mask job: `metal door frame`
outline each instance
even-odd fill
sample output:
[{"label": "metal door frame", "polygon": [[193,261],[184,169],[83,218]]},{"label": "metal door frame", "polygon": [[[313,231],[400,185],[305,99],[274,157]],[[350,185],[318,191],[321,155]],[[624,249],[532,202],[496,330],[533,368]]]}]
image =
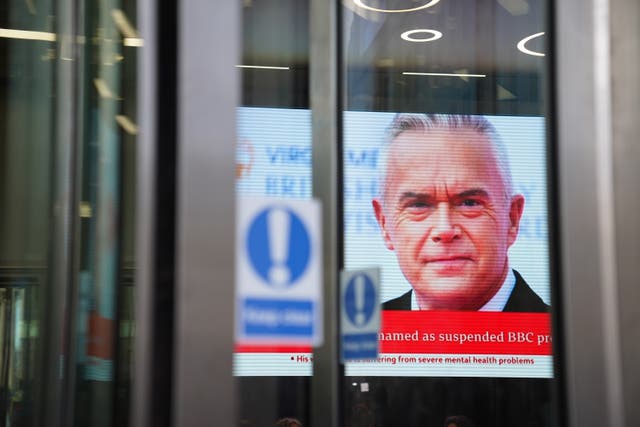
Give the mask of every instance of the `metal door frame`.
[{"label": "metal door frame", "polygon": [[[635,188],[640,180],[640,155],[635,138],[640,132],[639,84],[634,72],[640,62],[640,31],[633,18],[640,15],[640,6],[630,0],[569,0],[553,3],[553,79],[556,90],[554,112],[558,196],[562,327],[559,346],[564,369],[569,424],[623,426],[639,418],[640,407],[631,400],[640,388],[637,363],[640,352],[640,314],[634,305],[640,298],[634,267],[640,257],[640,229],[636,217],[640,207]],[[239,3],[198,0],[179,4],[178,149],[176,295],[175,410],[173,420],[176,425],[196,425],[203,420],[234,420],[233,380],[231,376],[234,218],[233,167],[234,115],[237,97],[237,78],[233,66],[238,56],[239,26]],[[142,372],[136,379],[136,425],[148,425],[144,414],[151,396],[148,362],[150,356],[152,276],[149,272],[153,245],[154,145],[157,118],[150,114],[156,101],[156,71],[157,29],[154,21],[158,6],[149,0],[140,1],[145,42],[141,72],[142,132],[139,165],[139,239],[137,287],[137,369]],[[311,61],[313,93],[336,94],[337,64],[335,10],[329,11],[330,25],[320,26],[320,9],[314,6],[312,17],[313,32]],[[326,377],[315,378],[313,405],[321,408],[321,391],[337,391],[335,347],[317,350],[315,373],[326,372]],[[331,116],[331,106],[314,106],[314,144],[337,137],[337,119]],[[314,170],[335,170],[337,152],[314,161]],[[337,402],[325,401],[327,426],[337,424]],[[314,194],[336,194],[334,183],[315,184]],[[319,113],[329,120],[329,128],[318,129]],[[333,325],[324,325],[329,339],[334,340]],[[331,300],[336,288],[328,288],[325,295]],[[335,205],[324,208],[329,215],[335,215]],[[332,95],[333,105],[337,109],[337,96]]]},{"label": "metal door frame", "polygon": [[140,133],[137,164],[136,335],[132,425],[156,427],[160,425],[200,426],[205,419],[211,424],[227,424],[235,418],[234,384],[232,375],[235,212],[235,112],[238,100],[238,78],[236,68],[240,36],[239,12],[241,4],[235,1],[216,2],[201,0],[183,2],[139,0],[140,28],[144,42],[138,85],[140,93]]},{"label": "metal door frame", "polygon": [[640,387],[640,371],[636,362],[640,354],[640,313],[635,306],[640,299],[640,288],[637,284],[635,265],[640,257],[640,228],[636,213],[640,207],[640,199],[636,197],[639,178],[640,150],[635,140],[640,132],[640,122],[637,118],[640,107],[640,86],[634,72],[640,64],[640,33],[637,23],[640,7],[636,2],[625,0],[554,1],[556,116],[561,255],[562,281],[561,296],[562,308],[561,355],[564,368],[568,418],[571,426],[630,426],[640,415],[638,405],[632,402]]}]

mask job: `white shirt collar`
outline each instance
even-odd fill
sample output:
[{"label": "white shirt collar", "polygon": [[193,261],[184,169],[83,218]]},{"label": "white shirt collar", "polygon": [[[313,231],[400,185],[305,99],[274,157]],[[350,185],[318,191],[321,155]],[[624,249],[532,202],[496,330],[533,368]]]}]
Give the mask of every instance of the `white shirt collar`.
[{"label": "white shirt collar", "polygon": [[[516,284],[516,279],[512,269],[510,269],[503,283],[498,291],[485,305],[477,311],[487,311],[502,312]],[[415,293],[415,291],[411,293],[411,310],[420,310]]]}]

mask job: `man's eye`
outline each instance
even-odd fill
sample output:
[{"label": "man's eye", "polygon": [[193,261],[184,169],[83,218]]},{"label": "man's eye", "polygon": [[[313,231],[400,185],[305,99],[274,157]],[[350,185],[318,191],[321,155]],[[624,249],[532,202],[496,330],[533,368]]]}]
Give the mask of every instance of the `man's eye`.
[{"label": "man's eye", "polygon": [[481,206],[481,203],[478,201],[474,199],[465,199],[460,202],[459,206],[466,207],[477,207]]},{"label": "man's eye", "polygon": [[414,202],[410,204],[410,207],[422,208],[429,207],[429,204],[425,202]]},{"label": "man's eye", "polygon": [[422,210],[427,209],[431,207],[431,204],[425,201],[412,201],[406,204],[406,208],[410,210]]}]

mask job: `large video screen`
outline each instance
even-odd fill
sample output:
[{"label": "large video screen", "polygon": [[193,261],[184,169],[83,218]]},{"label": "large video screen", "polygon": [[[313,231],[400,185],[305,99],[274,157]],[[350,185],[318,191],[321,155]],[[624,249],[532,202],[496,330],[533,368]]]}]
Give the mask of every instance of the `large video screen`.
[{"label": "large video screen", "polygon": [[[547,160],[544,118],[539,117],[430,115],[363,112],[344,112],[343,168],[344,172],[344,255],[346,270],[375,267],[381,269],[381,302],[383,306],[379,359],[348,363],[344,369],[347,376],[432,376],[549,378],[553,376],[551,351],[547,184]],[[237,194],[297,198],[311,198],[311,119],[309,110],[239,108],[238,117]],[[257,347],[238,344],[234,359],[235,376],[311,376],[312,349],[300,347]]]},{"label": "large video screen", "polygon": [[380,356],[378,360],[346,364],[346,375],[398,376],[552,377],[549,307],[550,299],[549,272],[546,142],[544,120],[540,117],[527,117],[344,112],[344,178],[345,268],[349,270],[372,267],[381,268],[382,330],[380,334]]}]

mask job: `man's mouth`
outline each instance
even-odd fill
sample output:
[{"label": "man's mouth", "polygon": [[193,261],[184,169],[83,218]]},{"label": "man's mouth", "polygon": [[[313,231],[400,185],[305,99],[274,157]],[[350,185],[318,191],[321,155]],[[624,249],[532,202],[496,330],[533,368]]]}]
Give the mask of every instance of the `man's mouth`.
[{"label": "man's mouth", "polygon": [[453,262],[460,261],[470,261],[472,260],[470,256],[464,255],[446,255],[448,256],[443,256],[427,257],[426,262],[427,263]]},{"label": "man's mouth", "polygon": [[433,268],[437,271],[443,273],[454,273],[461,270],[466,267],[468,263],[472,262],[472,257],[465,255],[449,255],[443,256],[430,257],[426,259],[426,266]]}]

